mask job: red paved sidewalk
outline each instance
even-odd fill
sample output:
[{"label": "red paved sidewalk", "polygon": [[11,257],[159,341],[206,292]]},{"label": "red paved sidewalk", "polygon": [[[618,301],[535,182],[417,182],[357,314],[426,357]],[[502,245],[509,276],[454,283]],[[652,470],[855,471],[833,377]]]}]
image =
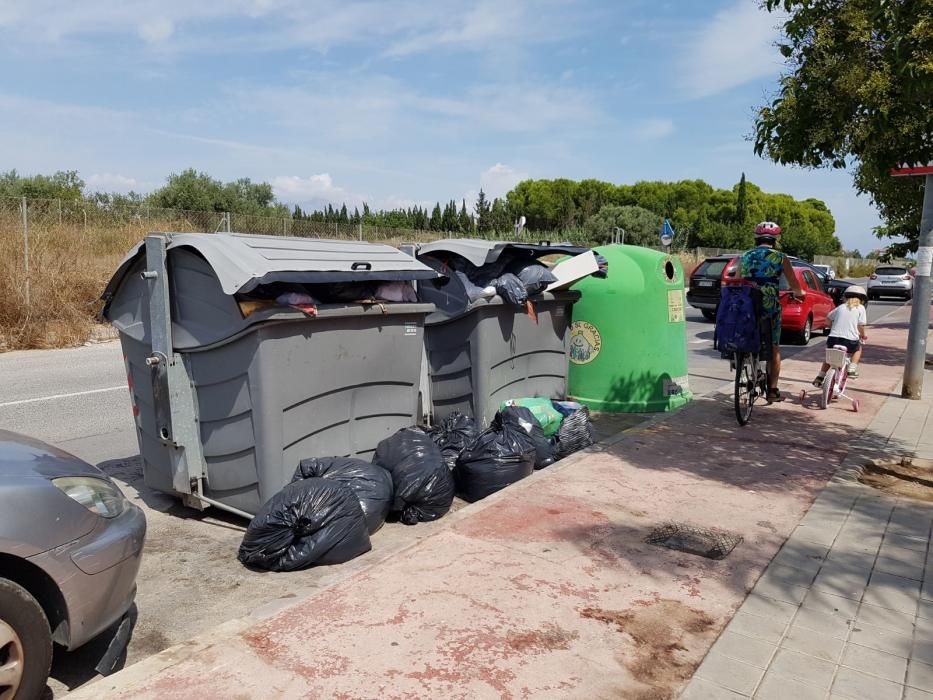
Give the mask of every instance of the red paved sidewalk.
[{"label": "red paved sidewalk", "polygon": [[[729,395],[703,399],[596,452],[581,454],[449,517],[446,528],[360,574],[256,623],[234,622],[75,692],[73,698],[392,698],[457,698],[546,697],[659,699],[676,697],[746,594],[846,454],[848,442],[863,431],[898,381],[906,333],[903,312],[874,329],[857,390],[863,410],[855,415],[844,402],[820,412],[813,401],[756,408],[752,424],[743,430],[736,425]],[[725,528],[746,538],[726,560],[715,561],[661,549],[643,543],[651,528],[668,520]],[[815,348],[784,366],[784,388],[794,393],[810,384],[823,350]]]}]

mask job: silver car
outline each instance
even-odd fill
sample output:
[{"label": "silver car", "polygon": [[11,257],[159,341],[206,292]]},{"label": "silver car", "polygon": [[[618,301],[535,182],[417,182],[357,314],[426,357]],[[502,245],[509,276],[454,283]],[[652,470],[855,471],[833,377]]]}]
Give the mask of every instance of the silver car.
[{"label": "silver car", "polygon": [[135,617],[136,576],[141,562],[146,523],[141,509],[127,501],[117,486],[97,468],[40,441],[0,430],[0,700],[31,700],[43,695],[50,668],[53,642],[71,650],[109,630],[114,635],[96,670],[104,674],[114,669],[127,644]]},{"label": "silver car", "polygon": [[869,299],[877,299],[884,296],[893,296],[910,300],[912,296],[914,278],[904,266],[878,266],[871,275],[867,284],[867,292]]}]

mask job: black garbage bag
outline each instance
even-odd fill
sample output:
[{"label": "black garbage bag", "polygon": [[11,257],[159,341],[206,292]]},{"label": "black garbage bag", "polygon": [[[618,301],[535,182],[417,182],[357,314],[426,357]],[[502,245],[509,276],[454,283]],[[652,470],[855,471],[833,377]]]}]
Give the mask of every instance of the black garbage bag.
[{"label": "black garbage bag", "polygon": [[343,563],[370,550],[371,545],[363,511],[354,492],[342,483],[333,479],[309,478],[289,484],[263,505],[249,524],[238,552],[238,560],[246,566],[273,571],[291,571],[318,565]]},{"label": "black garbage bag", "polygon": [[558,281],[556,277],[547,266],[535,261],[517,261],[508,267],[508,271],[516,275],[523,284],[528,295],[533,295],[538,294],[544,291],[548,285]]},{"label": "black garbage bag", "polygon": [[505,273],[497,278],[494,283],[497,292],[507,303],[518,306],[524,306],[528,299],[528,295],[524,284],[516,275],[509,273]]},{"label": "black garbage bag", "polygon": [[453,470],[456,465],[457,458],[462,450],[477,437],[476,423],[473,418],[465,415],[458,411],[454,411],[428,432],[441,452],[444,460],[449,469]]},{"label": "black garbage bag", "polygon": [[502,423],[507,423],[520,428],[528,434],[534,446],[536,454],[535,461],[535,469],[540,469],[552,465],[556,460],[555,448],[545,435],[539,422],[530,409],[522,406],[508,406],[500,411],[499,415]]},{"label": "black garbage bag", "polygon": [[411,525],[438,519],[449,511],[455,494],[454,478],[444,461],[440,450],[428,434],[417,428],[405,428],[378,443],[373,461],[390,472],[394,486],[394,496],[392,511],[400,513],[401,522]]},{"label": "black garbage bag", "polygon": [[354,492],[360,503],[370,535],[375,533],[384,523],[389,513],[393,500],[394,490],[391,476],[383,467],[358,459],[345,457],[308,458],[300,462],[292,481],[297,481],[309,478],[321,478],[332,479],[344,484]]},{"label": "black garbage bag", "polygon": [[588,408],[584,406],[563,419],[557,434],[557,458],[563,458],[595,443],[595,429],[591,421]]},{"label": "black garbage bag", "polygon": [[534,470],[536,455],[535,445],[528,433],[510,417],[503,419],[501,413],[497,413],[489,429],[480,434],[460,455],[455,472],[458,496],[470,502],[480,500],[532,474]]}]

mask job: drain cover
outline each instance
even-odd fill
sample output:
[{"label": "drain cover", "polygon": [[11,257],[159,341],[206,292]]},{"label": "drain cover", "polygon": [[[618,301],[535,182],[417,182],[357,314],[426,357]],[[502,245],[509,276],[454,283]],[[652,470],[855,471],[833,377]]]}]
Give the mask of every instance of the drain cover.
[{"label": "drain cover", "polygon": [[706,528],[694,526],[683,523],[668,523],[652,530],[645,540],[646,543],[716,560],[725,558],[743,540],[742,536]]}]

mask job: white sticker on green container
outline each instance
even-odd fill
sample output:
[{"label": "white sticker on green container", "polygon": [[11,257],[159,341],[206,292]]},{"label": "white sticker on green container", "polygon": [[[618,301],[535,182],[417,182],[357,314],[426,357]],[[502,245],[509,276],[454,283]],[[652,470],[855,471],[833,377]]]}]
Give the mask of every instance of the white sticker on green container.
[{"label": "white sticker on green container", "polygon": [[670,323],[675,323],[684,322],[685,318],[684,311],[684,294],[683,290],[678,289],[676,290],[668,290],[668,314]]},{"label": "white sticker on green container", "polygon": [[589,363],[596,359],[601,350],[601,337],[597,328],[591,323],[584,321],[575,321],[571,324],[570,335],[570,361],[575,364],[581,365]]}]

